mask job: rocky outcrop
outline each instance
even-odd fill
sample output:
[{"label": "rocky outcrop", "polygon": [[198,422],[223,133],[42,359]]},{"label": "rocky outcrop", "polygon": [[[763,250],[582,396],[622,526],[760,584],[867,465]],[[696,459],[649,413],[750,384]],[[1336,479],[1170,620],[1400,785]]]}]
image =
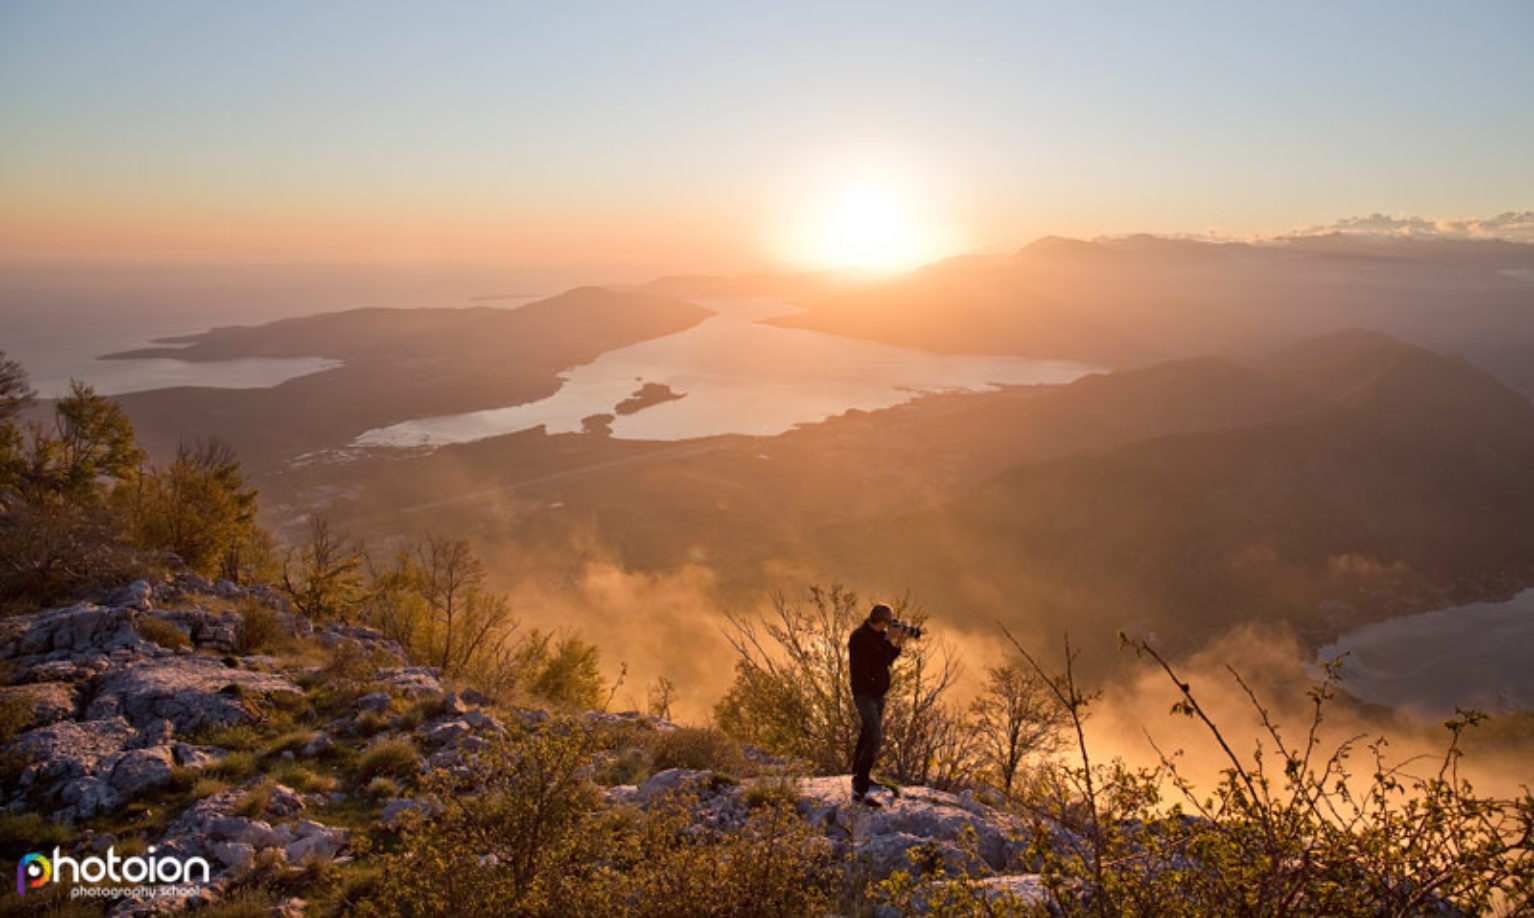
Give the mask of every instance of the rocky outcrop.
[{"label": "rocky outcrop", "polygon": [[120,715],[137,725],[160,719],[170,720],[178,733],[189,734],[210,726],[247,722],[257,715],[252,701],[262,695],[276,693],[299,693],[299,687],[284,675],[231,667],[212,657],[189,655],[135,661],[97,677],[89,687],[93,697],[85,712],[87,720]]},{"label": "rocky outcrop", "polygon": [[[267,746],[234,745],[242,753],[210,744],[209,728],[256,723],[275,707],[291,712],[316,703],[299,688],[324,683],[324,670],[277,656],[237,655],[245,636],[245,614],[226,603],[259,598],[244,588],[181,576],[171,585],[134,584],[101,600],[0,621],[0,655],[14,684],[0,687],[0,702],[31,713],[21,732],[1,751],[20,767],[0,803],[14,813],[45,809],[51,819],[76,825],[141,800],[165,801],[202,778],[196,772],[236,758],[207,776],[213,789],[227,779],[242,783],[191,802],[158,837],[145,839],[164,855],[205,858],[213,880],[189,898],[118,902],[112,915],[158,914],[216,902],[238,876],[252,869],[293,871],[367,850],[345,828],[325,824],[329,805],[361,800],[379,808],[378,827],[391,832],[443,814],[443,803],[429,795],[413,797],[407,774],[418,767],[426,780],[444,777],[472,784],[484,753],[512,732],[550,730],[616,730],[620,735],[669,733],[676,724],[636,712],[584,712],[573,723],[537,709],[485,709],[492,699],[471,690],[446,694],[438,669],[409,665],[397,646],[364,626],[328,624],[318,629],[273,605],[266,610],[292,635],[308,635],[322,647],[363,650],[373,677],[349,708],[320,727],[313,711],[277,745],[270,731],[228,731]],[[856,862],[875,880],[905,868],[955,878],[977,895],[1043,903],[1043,889],[1022,868],[1023,822],[966,796],[913,787],[878,811],[851,804],[848,777],[812,778],[776,787],[705,770],[674,768],[655,773],[639,783],[605,790],[613,805],[647,808],[686,799],[694,829],[706,836],[744,831],[762,795],[786,794],[828,848]],[[413,761],[393,765],[392,779],[367,790],[349,781],[336,788],[336,767],[371,737],[375,742],[409,740]],[[273,781],[291,761],[333,787],[306,793]],[[748,748],[747,759],[766,769],[784,762]],[[94,835],[91,850],[104,850],[113,836]],[[296,898],[282,904],[287,912],[304,907]],[[386,804],[371,803],[371,794],[390,794]]]},{"label": "rocky outcrop", "polygon": [[152,743],[161,738],[160,731],[141,733],[119,716],[89,722],[63,721],[26,732],[7,749],[26,764],[19,774],[17,790],[24,794],[34,794],[55,804],[54,815],[66,821],[84,819],[115,808],[171,780],[175,760],[170,746]]}]

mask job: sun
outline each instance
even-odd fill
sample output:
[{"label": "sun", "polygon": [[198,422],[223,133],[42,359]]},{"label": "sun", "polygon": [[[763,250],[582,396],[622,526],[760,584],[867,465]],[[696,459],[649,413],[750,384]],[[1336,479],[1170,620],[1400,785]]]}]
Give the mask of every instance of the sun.
[{"label": "sun", "polygon": [[802,210],[796,222],[799,228],[790,244],[792,261],[816,267],[876,274],[892,273],[910,269],[948,254],[939,233],[917,212],[909,195],[892,182],[874,179],[863,179],[843,183],[825,190],[820,197]]}]

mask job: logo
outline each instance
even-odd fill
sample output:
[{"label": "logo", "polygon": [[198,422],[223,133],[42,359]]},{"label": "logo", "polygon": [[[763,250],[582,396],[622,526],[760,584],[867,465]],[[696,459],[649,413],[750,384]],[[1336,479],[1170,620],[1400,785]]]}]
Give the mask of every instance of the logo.
[{"label": "logo", "polygon": [[49,882],[52,875],[51,861],[39,853],[29,853],[24,856],[18,864],[17,873],[17,888],[20,895],[25,896],[27,888],[38,888]]},{"label": "logo", "polygon": [[[51,883],[72,884],[71,898],[120,898],[126,896],[150,896],[194,890],[193,884],[208,884],[211,870],[207,860],[201,857],[155,856],[155,846],[149,846],[144,856],[120,857],[113,846],[107,849],[105,857],[93,856],[77,859],[64,854],[56,846],[50,857],[40,853],[29,853],[23,856],[17,865],[17,888],[20,896]],[[110,887],[84,884],[99,884],[104,881],[139,885]]]}]

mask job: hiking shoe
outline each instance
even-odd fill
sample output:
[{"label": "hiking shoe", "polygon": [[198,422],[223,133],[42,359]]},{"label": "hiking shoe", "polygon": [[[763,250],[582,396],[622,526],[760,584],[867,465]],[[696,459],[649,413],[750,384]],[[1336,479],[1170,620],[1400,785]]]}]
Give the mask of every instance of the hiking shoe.
[{"label": "hiking shoe", "polygon": [[882,804],[873,797],[862,794],[854,794],[852,798],[854,803],[858,804],[871,809],[878,809],[882,808]]}]

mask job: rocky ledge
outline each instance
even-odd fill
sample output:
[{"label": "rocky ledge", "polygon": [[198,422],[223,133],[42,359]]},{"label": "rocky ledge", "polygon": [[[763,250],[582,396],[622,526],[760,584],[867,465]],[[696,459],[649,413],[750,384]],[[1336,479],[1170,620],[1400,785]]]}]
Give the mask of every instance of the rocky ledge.
[{"label": "rocky ledge", "polygon": [[[117,901],[112,915],[155,914],[219,900],[248,870],[352,861],[358,834],[392,831],[411,820],[436,818],[442,808],[434,799],[411,792],[418,776],[439,772],[472,782],[479,755],[513,731],[539,731],[554,721],[545,710],[494,707],[489,698],[470,689],[448,692],[435,669],[409,665],[399,647],[369,628],[331,623],[317,629],[272,593],[184,575],[163,584],[139,583],[97,601],[0,620],[0,703],[11,713],[11,735],[0,750],[6,772],[0,806],[14,818],[32,814],[64,827],[81,856],[132,839],[166,854],[206,859],[212,879],[191,898]],[[924,871],[966,876],[982,890],[1035,903],[1044,895],[1023,862],[1027,827],[1021,821],[974,798],[914,786],[876,811],[851,804],[848,777],[736,777],[674,767],[604,791],[610,804],[645,808],[683,793],[698,827],[726,833],[745,826],[753,794],[783,794],[832,849],[855,860],[876,880],[920,861]],[[325,694],[335,679],[315,658],[348,647],[365,665],[362,685],[338,700]],[[679,729],[667,721],[634,713],[587,712],[579,721],[591,729],[663,733]],[[310,653],[254,652],[251,639],[255,626]],[[747,748],[756,771],[773,771],[786,763]],[[281,904],[284,915],[303,912],[302,899]]]}]

